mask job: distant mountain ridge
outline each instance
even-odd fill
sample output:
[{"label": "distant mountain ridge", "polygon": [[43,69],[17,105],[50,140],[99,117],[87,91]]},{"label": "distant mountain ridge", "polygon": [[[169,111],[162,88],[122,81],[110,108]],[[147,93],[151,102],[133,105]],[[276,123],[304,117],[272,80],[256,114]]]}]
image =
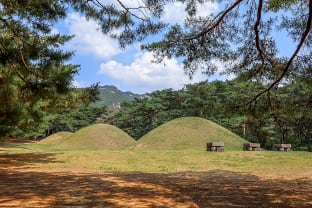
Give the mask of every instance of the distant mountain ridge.
[{"label": "distant mountain ridge", "polygon": [[129,91],[125,92],[124,92],[120,90],[115,86],[109,85],[105,85],[103,86],[99,86],[99,90],[100,94],[99,96],[100,100],[92,104],[92,106],[99,107],[104,106],[117,105],[124,101],[130,101],[136,99],[134,98],[139,98],[144,96],[145,95],[141,95],[130,92]]}]

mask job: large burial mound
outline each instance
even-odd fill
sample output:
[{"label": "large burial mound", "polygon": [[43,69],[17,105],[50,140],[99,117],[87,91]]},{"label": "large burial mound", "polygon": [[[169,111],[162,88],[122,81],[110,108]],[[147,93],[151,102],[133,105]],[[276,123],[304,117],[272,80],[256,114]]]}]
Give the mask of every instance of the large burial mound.
[{"label": "large burial mound", "polygon": [[230,131],[219,125],[215,123],[205,119],[196,117],[183,117],[168,122],[162,125],[151,131],[140,139],[137,141],[136,149],[163,150],[185,150],[189,149],[196,150],[206,150],[206,144],[211,141],[220,141],[225,143],[225,150],[241,150],[243,145],[246,141],[240,137]]},{"label": "large burial mound", "polygon": [[71,150],[116,150],[128,149],[135,145],[135,140],[126,133],[120,129],[114,126],[107,124],[96,124],[84,128],[79,130],[75,133],[64,140],[60,143],[54,146],[54,147],[58,149]]},{"label": "large burial mound", "polygon": [[56,133],[55,133],[49,136],[38,142],[40,144],[46,144],[53,145],[57,144],[61,142],[65,139],[73,134],[74,133],[68,132],[58,132]]}]

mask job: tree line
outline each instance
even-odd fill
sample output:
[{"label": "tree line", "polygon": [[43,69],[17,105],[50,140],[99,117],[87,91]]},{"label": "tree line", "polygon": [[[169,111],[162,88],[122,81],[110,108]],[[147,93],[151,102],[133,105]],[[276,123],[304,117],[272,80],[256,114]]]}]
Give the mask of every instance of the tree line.
[{"label": "tree line", "polygon": [[242,103],[248,102],[250,97],[256,94],[267,87],[263,84],[259,82],[242,82],[238,80],[224,81],[202,82],[194,84],[188,84],[184,88],[179,90],[167,89],[146,94],[143,98],[136,98],[132,101],[125,101],[120,104],[120,108],[106,107],[94,107],[91,105],[82,105],[78,108],[66,109],[53,114],[51,113],[45,115],[39,124],[30,128],[26,131],[22,129],[17,129],[11,133],[11,136],[19,136],[39,139],[60,131],[67,131],[74,132],[89,125],[97,123],[107,123],[115,125],[123,130],[137,140],[148,132],[164,123],[173,119],[185,116],[196,116],[208,119],[234,132],[249,141],[261,143],[262,147],[270,149],[273,143],[291,143],[295,149],[306,149],[312,145],[312,101],[310,93],[312,81],[305,78],[301,78],[291,83],[286,83],[279,87],[262,96],[254,103],[246,105],[242,105]]},{"label": "tree line", "polygon": [[[186,73],[192,76],[197,69],[209,75],[217,71],[216,61],[224,63],[224,73],[230,73],[238,76],[237,82],[219,82],[189,86],[178,92],[170,90],[154,92],[144,99],[139,99],[131,104],[124,103],[121,112],[104,118],[111,119],[130,134],[137,138],[150,129],[176,116],[196,115],[210,119],[239,132],[237,125],[244,124],[246,136],[251,140],[259,140],[262,144],[267,145],[277,139],[281,142],[291,142],[298,146],[309,144],[310,134],[311,88],[312,48],[312,0],[287,0],[283,1],[269,0],[244,1],[240,0],[207,2],[218,4],[218,12],[200,15],[199,9],[208,1],[196,0],[160,0],[128,1],[73,0],[51,1],[44,0],[40,1],[0,0],[0,137],[11,135],[20,135],[19,131],[28,132],[40,125],[51,125],[51,121],[65,120],[57,113],[71,111],[71,108],[82,108],[95,100],[97,93],[96,85],[85,90],[72,88],[73,78],[79,71],[79,65],[69,64],[70,59],[74,56],[74,51],[65,51],[62,47],[74,36],[52,32],[56,24],[67,17],[69,11],[74,11],[97,22],[101,31],[116,39],[122,48],[135,43],[143,43],[141,49],[153,52],[156,62],[161,62],[165,57],[181,59]],[[163,21],[166,7],[179,3],[184,5],[185,18],[183,23],[173,24]],[[295,45],[289,55],[280,55],[282,48],[278,46],[276,33],[287,35]],[[130,120],[126,120],[127,109],[143,110],[135,113],[136,117],[129,115]],[[150,36],[162,34],[156,41]],[[52,126],[45,126],[49,133]],[[145,118],[147,123],[143,125],[141,120]],[[131,127],[137,122],[138,128]],[[232,93],[223,89],[233,89]],[[78,124],[71,129],[79,128]],[[194,96],[189,93],[194,91]]]},{"label": "tree line", "polygon": [[312,144],[312,132],[311,128],[312,124],[312,101],[310,94],[311,81],[303,78],[290,83],[285,84],[261,96],[256,103],[245,105],[241,104],[248,101],[248,99],[267,87],[267,86],[258,82],[241,82],[237,80],[229,81],[222,81],[204,82],[186,85],[183,89],[177,91],[170,89],[152,92],[142,99],[137,99],[122,103],[120,111],[115,116],[113,123],[117,126],[124,130],[134,138],[138,139],[149,131],[166,122],[175,118],[186,116],[197,116],[211,120],[225,127],[252,142],[259,142],[264,147],[270,149],[273,143],[291,143],[295,149],[306,148]]}]

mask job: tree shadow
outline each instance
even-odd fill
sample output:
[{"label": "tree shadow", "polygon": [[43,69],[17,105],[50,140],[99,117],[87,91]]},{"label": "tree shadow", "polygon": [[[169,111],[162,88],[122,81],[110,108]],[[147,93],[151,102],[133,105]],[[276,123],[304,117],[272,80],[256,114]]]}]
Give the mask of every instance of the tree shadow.
[{"label": "tree shadow", "polygon": [[[3,169],[25,169],[34,167],[37,164],[61,163],[65,163],[62,161],[60,161],[56,159],[56,153],[21,153],[22,154],[0,154],[0,170]],[[58,154],[63,154],[61,153],[57,153]]]},{"label": "tree shadow", "polygon": [[[292,180],[265,180],[253,175],[248,174],[218,171],[211,171],[203,173],[171,173],[167,174],[155,173],[123,172],[110,172],[112,173],[77,171],[62,171],[56,172],[56,170],[45,172],[42,170],[0,168],[0,207],[19,207],[23,206],[32,207],[129,207],[222,207],[281,207],[285,208],[290,207],[312,207],[312,184],[311,180],[304,179]],[[47,159],[51,159],[51,154]]]},{"label": "tree shadow", "polygon": [[[5,138],[5,139],[0,141],[0,148],[14,148],[29,149],[25,147],[25,144],[29,143],[33,143],[35,141],[33,140],[26,139],[20,138]],[[0,150],[1,151],[6,151],[4,150]]]}]

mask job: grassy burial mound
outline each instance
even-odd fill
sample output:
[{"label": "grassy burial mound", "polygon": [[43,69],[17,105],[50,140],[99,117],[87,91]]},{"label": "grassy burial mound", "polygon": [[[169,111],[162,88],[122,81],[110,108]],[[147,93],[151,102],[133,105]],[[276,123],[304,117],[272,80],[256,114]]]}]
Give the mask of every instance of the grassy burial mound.
[{"label": "grassy burial mound", "polygon": [[65,139],[73,134],[72,132],[59,132],[55,133],[49,136],[38,142],[40,144],[44,144],[53,145],[57,144],[61,142]]},{"label": "grassy burial mound", "polygon": [[135,145],[135,140],[126,133],[120,129],[114,126],[107,124],[96,124],[89,126],[79,130],[75,133],[64,140],[60,143],[54,146],[54,147],[58,149],[71,150],[118,150],[128,149]]},{"label": "grassy burial mound", "polygon": [[151,131],[140,139],[137,141],[136,149],[163,150],[186,150],[190,149],[195,150],[206,150],[206,146],[207,142],[212,141],[220,141],[225,143],[225,150],[241,150],[243,145],[246,141],[237,135],[228,130],[221,126],[215,123],[205,119],[196,117],[183,117],[168,122],[162,125]]}]

